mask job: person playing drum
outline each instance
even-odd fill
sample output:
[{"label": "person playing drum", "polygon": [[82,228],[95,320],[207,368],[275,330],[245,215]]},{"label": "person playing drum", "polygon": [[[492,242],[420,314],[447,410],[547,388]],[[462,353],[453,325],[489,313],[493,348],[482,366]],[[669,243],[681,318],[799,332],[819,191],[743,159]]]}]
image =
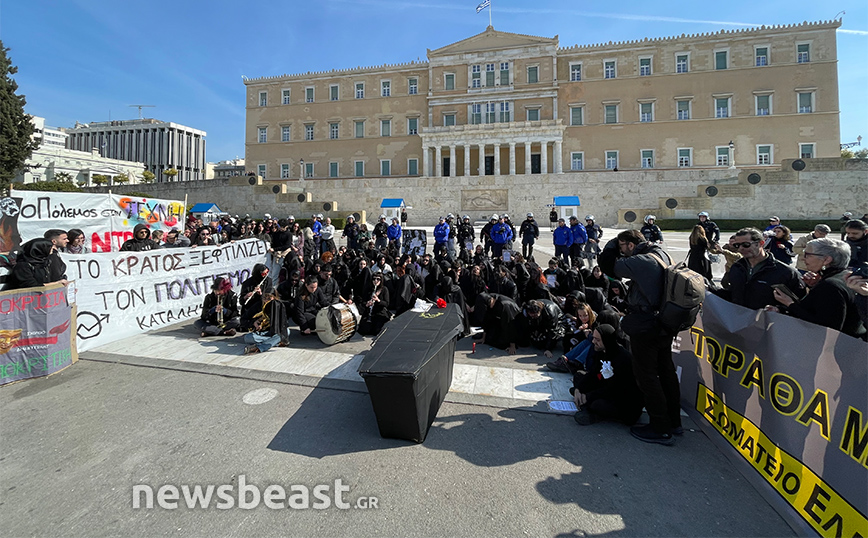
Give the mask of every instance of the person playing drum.
[{"label": "person playing drum", "polygon": [[300,289],[295,302],[295,309],[293,315],[293,321],[297,323],[302,334],[309,335],[315,333],[316,329],[316,316],[320,309],[329,306],[327,301],[318,287],[318,281],[317,274],[311,274],[305,277],[303,286]]}]

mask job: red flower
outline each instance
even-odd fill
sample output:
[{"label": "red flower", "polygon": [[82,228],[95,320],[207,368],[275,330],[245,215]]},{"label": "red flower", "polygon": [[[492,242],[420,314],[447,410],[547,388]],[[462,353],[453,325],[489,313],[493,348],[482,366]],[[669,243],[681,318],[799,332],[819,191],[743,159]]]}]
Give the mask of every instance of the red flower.
[{"label": "red flower", "polygon": [[446,301],[444,299],[440,298],[438,298],[436,304],[438,308],[445,308],[447,305]]}]

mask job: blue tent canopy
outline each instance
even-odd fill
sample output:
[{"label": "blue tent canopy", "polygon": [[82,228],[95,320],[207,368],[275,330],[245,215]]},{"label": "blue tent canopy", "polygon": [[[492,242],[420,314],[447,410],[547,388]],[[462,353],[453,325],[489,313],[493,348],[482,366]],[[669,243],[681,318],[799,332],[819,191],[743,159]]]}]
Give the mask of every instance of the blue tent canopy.
[{"label": "blue tent canopy", "polygon": [[580,206],[580,201],[578,196],[554,196],[554,206]]},{"label": "blue tent canopy", "polygon": [[404,199],[383,199],[381,206],[381,208],[399,208],[404,207]]},{"label": "blue tent canopy", "polygon": [[197,203],[191,208],[190,213],[221,213],[220,208],[216,204],[210,203]]}]

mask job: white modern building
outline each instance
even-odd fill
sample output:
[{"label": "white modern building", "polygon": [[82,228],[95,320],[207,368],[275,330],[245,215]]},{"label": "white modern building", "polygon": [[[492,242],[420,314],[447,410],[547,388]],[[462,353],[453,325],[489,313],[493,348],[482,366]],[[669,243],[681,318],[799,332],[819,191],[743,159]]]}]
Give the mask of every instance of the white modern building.
[{"label": "white modern building", "polygon": [[25,163],[25,169],[17,175],[14,181],[20,183],[28,183],[57,180],[60,173],[68,174],[73,183],[88,186],[93,186],[93,175],[102,175],[112,177],[126,173],[131,184],[141,182],[144,163],[102,157],[98,151],[78,151],[65,148],[67,133],[60,129],[46,126],[44,118],[33,116],[32,122],[35,127],[34,138],[41,139],[39,146]]},{"label": "white modern building", "polygon": [[[202,180],[206,178],[205,143],[206,132],[174,123],[145,118],[146,119],[123,120],[85,124],[76,123],[75,127],[66,131],[69,136],[67,143],[68,148],[83,151],[98,150],[102,156],[115,159],[138,161],[143,162],[147,170],[155,174],[157,182]],[[163,173],[171,168],[179,172],[174,178]]]}]

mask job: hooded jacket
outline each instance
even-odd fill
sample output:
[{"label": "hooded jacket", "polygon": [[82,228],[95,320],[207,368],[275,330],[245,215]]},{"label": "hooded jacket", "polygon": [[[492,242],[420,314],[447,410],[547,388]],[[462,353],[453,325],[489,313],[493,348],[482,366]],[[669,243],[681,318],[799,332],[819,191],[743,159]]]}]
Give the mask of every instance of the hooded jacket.
[{"label": "hooded jacket", "polygon": [[[133,252],[147,251],[160,248],[158,243],[150,239],[150,232],[148,227],[143,224],[139,224],[134,227],[133,233],[133,237],[122,244],[120,251],[135,251]],[[138,238],[138,233],[142,230],[148,231],[148,235],[143,239]]]},{"label": "hooded jacket", "polygon": [[29,241],[24,244],[15,265],[7,279],[4,291],[33,287],[39,287],[51,282],[51,256],[53,244],[49,239],[38,238]]}]

